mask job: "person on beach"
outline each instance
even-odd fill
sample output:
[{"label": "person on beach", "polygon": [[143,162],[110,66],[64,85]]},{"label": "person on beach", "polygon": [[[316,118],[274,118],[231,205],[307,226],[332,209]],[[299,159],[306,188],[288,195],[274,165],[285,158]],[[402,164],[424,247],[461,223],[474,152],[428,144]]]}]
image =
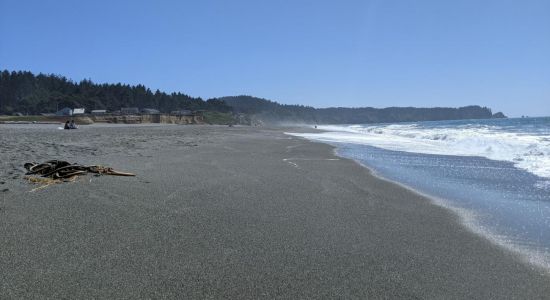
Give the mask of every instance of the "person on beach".
[{"label": "person on beach", "polygon": [[69,129],[77,129],[77,127],[74,121],[74,120],[75,119],[71,120],[69,127]]},{"label": "person on beach", "polygon": [[67,120],[64,126],[64,129],[68,130],[69,128],[70,130],[70,124],[68,120]]}]

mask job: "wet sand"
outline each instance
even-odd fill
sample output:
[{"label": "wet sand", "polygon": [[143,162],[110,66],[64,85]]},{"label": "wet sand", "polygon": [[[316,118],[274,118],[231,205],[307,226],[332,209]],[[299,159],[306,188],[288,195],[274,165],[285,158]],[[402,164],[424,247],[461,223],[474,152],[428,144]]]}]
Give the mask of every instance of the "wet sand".
[{"label": "wet sand", "polygon": [[[282,129],[233,128],[209,126],[92,126],[73,131],[63,131],[47,125],[0,125],[0,298],[168,298],[297,299],[312,298],[501,299],[550,298],[550,277],[542,271],[524,263],[514,255],[471,233],[460,224],[456,216],[419,195],[371,175],[369,171],[352,161],[334,156],[332,147],[284,135]],[[24,162],[60,159],[86,164],[103,164],[139,175],[135,178],[100,176],[88,176],[77,182],[55,185],[32,193],[33,186],[22,179]]]}]

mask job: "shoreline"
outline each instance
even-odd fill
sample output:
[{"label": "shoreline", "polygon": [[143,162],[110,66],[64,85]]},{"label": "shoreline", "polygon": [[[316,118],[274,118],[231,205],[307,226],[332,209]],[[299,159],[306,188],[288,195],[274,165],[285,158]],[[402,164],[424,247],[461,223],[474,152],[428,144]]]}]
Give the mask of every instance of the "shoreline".
[{"label": "shoreline", "polygon": [[[186,126],[98,127],[76,133],[59,130],[9,129],[0,138],[0,144],[9,146],[2,155],[0,176],[9,190],[0,203],[1,222],[0,231],[4,244],[0,251],[0,295],[8,297],[82,297],[113,298],[124,296],[134,298],[400,298],[535,298],[550,295],[549,277],[524,263],[516,256],[465,229],[453,213],[432,203],[426,198],[391,182],[381,179],[355,161],[334,155],[333,146],[285,135],[282,128]],[[29,194],[31,186],[11,177],[20,166],[14,163],[55,157],[86,164],[99,163],[137,174],[136,178],[87,177],[85,181],[57,185]]]},{"label": "shoreline", "polygon": [[550,274],[550,258],[548,253],[544,253],[536,252],[531,249],[524,247],[523,248],[508,241],[504,238],[500,238],[497,234],[491,232],[485,229],[476,222],[475,218],[476,213],[470,209],[460,208],[452,205],[449,200],[428,194],[414,188],[406,184],[385,177],[374,169],[364,164],[357,160],[338,154],[338,147],[334,146],[334,155],[340,157],[352,160],[362,167],[368,169],[374,177],[387,181],[420,196],[428,199],[435,205],[443,208],[449,211],[460,220],[459,223],[474,234],[479,236],[487,240],[495,245],[513,253],[517,255],[519,259],[547,274]]},{"label": "shoreline", "polygon": [[[485,239],[495,245],[518,256],[523,262],[532,266],[547,274],[550,274],[550,253],[515,244],[509,240],[506,236],[502,236],[495,233],[481,225],[476,218],[476,212],[470,209],[457,207],[451,203],[451,200],[428,194],[404,183],[386,177],[373,168],[357,160],[338,153],[339,149],[338,142],[331,142],[314,139],[292,134],[294,133],[285,132],[285,134],[307,140],[311,142],[329,145],[333,148],[333,154],[337,157],[352,160],[361,167],[367,169],[375,177],[396,185],[420,196],[428,199],[435,205],[444,208],[458,218],[460,224],[472,233]],[[320,132],[327,132],[321,129]]]}]

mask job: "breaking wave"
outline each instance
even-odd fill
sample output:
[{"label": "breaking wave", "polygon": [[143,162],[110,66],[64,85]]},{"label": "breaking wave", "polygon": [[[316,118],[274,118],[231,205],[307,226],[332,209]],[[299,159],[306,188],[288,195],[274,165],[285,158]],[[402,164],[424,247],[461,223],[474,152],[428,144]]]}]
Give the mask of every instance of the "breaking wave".
[{"label": "breaking wave", "polygon": [[345,125],[339,126],[318,126],[327,132],[319,133],[293,134],[326,142],[339,142],[364,144],[390,150],[429,154],[465,156],[479,156],[494,160],[509,161],[519,168],[541,177],[550,178],[550,124],[544,122],[536,126],[531,125],[527,126],[521,123],[512,125],[505,123],[499,125],[479,124],[474,122],[467,124],[455,124],[458,122],[428,122],[412,124]]}]

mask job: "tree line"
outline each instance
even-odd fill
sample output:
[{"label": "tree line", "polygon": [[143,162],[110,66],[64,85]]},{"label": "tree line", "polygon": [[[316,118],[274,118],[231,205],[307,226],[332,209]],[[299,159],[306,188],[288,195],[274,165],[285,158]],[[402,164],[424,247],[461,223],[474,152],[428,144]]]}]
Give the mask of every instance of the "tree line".
[{"label": "tree line", "polygon": [[60,75],[46,74],[35,75],[27,71],[9,71],[5,70],[0,73],[0,114],[7,114],[20,113],[34,115],[45,113],[53,113],[65,107],[76,108],[84,108],[88,111],[95,110],[117,111],[124,107],[150,108],[157,109],[165,114],[175,110],[207,110],[223,112],[228,112],[233,110],[222,101],[214,99],[206,101],[200,98],[192,97],[182,93],[173,93],[169,94],[158,90],[154,92],[143,85],[113,84],[98,84],[87,79],[76,83]]},{"label": "tree line", "polygon": [[300,105],[287,105],[264,99],[251,96],[236,96],[216,98],[205,100],[180,93],[166,93],[158,90],[154,92],[143,85],[113,84],[98,84],[87,79],[76,83],[62,76],[49,74],[35,74],[25,71],[10,71],[5,70],[0,73],[0,114],[20,113],[34,115],[45,113],[53,113],[65,107],[76,108],[84,108],[88,111],[104,109],[113,112],[125,107],[151,108],[166,113],[176,110],[203,110],[246,115],[246,120],[258,120],[264,123],[291,123],[336,124],[395,122],[498,118],[505,117],[502,113],[492,114],[490,107],[470,106],[455,108],[437,107],[433,108],[393,107],[380,109],[368,107],[354,108],[316,108]]}]

